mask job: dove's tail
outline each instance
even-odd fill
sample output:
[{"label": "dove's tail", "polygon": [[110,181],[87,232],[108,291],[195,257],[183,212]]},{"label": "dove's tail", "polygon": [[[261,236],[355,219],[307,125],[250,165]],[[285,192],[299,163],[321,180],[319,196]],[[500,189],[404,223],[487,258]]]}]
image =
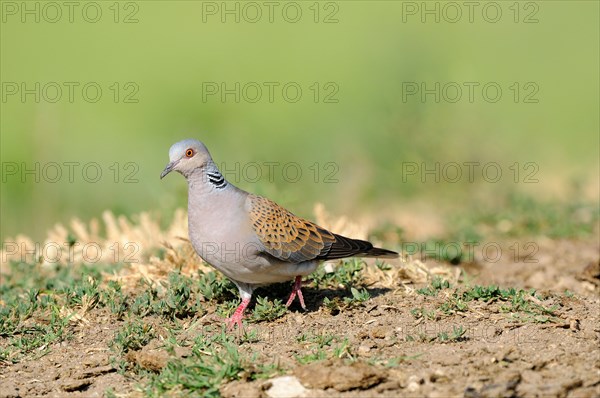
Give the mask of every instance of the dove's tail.
[{"label": "dove's tail", "polygon": [[372,248],[364,254],[360,256],[363,257],[372,257],[387,258],[391,259],[400,257],[398,253],[393,251],[381,248],[375,247]]},{"label": "dove's tail", "polygon": [[393,251],[385,249],[374,247],[371,243],[367,241],[349,238],[336,234],[332,234],[335,240],[329,248],[316,258],[322,260],[339,259],[349,257],[369,257],[392,258],[396,258],[400,255]]}]

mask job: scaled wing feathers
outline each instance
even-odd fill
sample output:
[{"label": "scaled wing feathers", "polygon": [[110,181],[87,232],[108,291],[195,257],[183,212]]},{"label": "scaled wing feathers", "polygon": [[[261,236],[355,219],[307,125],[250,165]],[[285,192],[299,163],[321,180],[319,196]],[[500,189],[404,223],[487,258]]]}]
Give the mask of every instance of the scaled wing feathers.
[{"label": "scaled wing feathers", "polygon": [[250,218],[254,231],[263,245],[267,253],[281,260],[297,263],[313,260],[320,260],[337,259],[355,256],[360,257],[375,257],[394,258],[398,257],[398,253],[384,249],[376,248],[369,242],[361,240],[353,239],[332,233],[311,222],[296,216],[269,199],[254,195],[249,195],[251,203]]},{"label": "scaled wing feathers", "polygon": [[327,252],[336,240],[333,234],[309,221],[296,216],[269,199],[254,195],[250,195],[251,206],[250,217],[253,228],[259,239],[265,247],[265,251],[271,255],[285,261],[296,262],[301,262],[315,259]]}]

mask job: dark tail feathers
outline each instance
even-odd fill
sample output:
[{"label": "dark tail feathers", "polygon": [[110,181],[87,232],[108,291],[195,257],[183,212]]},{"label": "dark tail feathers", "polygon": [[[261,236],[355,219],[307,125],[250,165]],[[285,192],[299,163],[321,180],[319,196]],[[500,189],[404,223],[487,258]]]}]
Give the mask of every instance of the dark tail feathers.
[{"label": "dark tail feathers", "polygon": [[398,256],[400,255],[396,252],[382,248],[372,247],[372,249],[371,249],[361,256],[362,257],[372,257],[387,258],[391,259],[400,257]]},{"label": "dark tail feathers", "polygon": [[323,260],[339,259],[349,257],[368,257],[393,258],[397,258],[399,254],[390,250],[374,247],[370,242],[361,240],[348,238],[340,235],[334,234],[336,240],[327,251],[321,253],[316,259]]}]

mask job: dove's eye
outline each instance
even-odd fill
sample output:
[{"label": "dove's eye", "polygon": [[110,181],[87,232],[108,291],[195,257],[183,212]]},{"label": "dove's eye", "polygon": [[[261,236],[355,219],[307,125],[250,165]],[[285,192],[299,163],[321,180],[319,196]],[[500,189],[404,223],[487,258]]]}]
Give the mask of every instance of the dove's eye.
[{"label": "dove's eye", "polygon": [[194,155],[194,151],[190,148],[191,149],[187,149],[185,153],[186,157],[190,158],[191,157]]}]

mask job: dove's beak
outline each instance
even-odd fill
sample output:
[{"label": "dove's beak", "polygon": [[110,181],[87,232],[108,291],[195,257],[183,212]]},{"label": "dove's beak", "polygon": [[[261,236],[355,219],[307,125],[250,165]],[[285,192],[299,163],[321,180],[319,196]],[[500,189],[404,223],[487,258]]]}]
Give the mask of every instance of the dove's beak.
[{"label": "dove's beak", "polygon": [[176,165],[177,165],[178,161],[177,160],[169,163],[167,165],[160,175],[161,180],[163,178],[173,170]]}]

